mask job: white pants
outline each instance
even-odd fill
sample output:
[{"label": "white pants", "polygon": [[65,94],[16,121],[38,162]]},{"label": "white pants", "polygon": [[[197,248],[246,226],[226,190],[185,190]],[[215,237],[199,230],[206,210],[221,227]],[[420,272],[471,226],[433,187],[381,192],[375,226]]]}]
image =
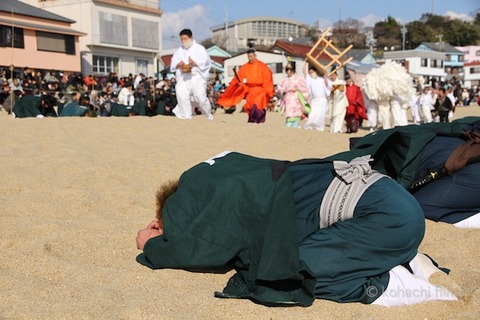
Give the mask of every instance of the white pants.
[{"label": "white pants", "polygon": [[411,111],[412,117],[414,124],[419,124],[421,120],[420,114],[419,105],[415,104],[412,104],[411,107]]},{"label": "white pants", "polygon": [[306,129],[313,129],[323,131],[325,127],[325,121],[327,109],[327,98],[313,98],[310,104],[312,110],[308,115],[308,119],[304,127]]},{"label": "white pants", "polygon": [[391,110],[395,127],[408,125],[408,120],[407,116],[406,109],[402,108],[402,106],[397,102],[392,102],[391,105]]},{"label": "white pants", "polygon": [[347,107],[342,107],[339,111],[336,107],[332,107],[332,114],[330,122],[330,132],[333,133],[342,133],[343,127],[345,122],[346,108]]},{"label": "white pants", "polygon": [[194,101],[198,104],[200,111],[210,119],[213,118],[211,111],[211,104],[207,97],[206,88],[207,90],[207,84],[200,74],[193,74],[191,75],[184,75],[184,81],[178,83],[175,88],[177,97],[178,105],[172,110],[176,117],[183,119],[191,119],[193,114],[192,109],[191,97],[193,97]]},{"label": "white pants", "polygon": [[371,103],[367,105],[367,116],[368,120],[367,122],[369,127],[371,128],[375,128],[377,127],[378,119],[378,109],[376,105],[376,104]]},{"label": "white pants", "polygon": [[423,104],[421,108],[423,119],[425,123],[430,123],[433,121],[431,111],[430,105],[426,104]]},{"label": "white pants", "polygon": [[381,125],[383,129],[391,129],[392,127],[391,114],[390,104],[386,101],[380,101],[378,105],[378,114],[379,122]]}]

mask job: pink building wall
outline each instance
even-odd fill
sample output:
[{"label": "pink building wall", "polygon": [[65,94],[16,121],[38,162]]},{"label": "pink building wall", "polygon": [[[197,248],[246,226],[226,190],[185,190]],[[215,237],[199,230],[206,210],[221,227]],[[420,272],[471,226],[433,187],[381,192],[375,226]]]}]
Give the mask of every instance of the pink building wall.
[{"label": "pink building wall", "polygon": [[[37,51],[36,34],[36,30],[27,29],[26,27],[22,27],[24,31],[24,48],[0,47],[0,65],[7,66],[11,64],[18,68],[22,68],[26,66],[35,69],[52,69],[69,72],[81,72],[81,63],[79,45],[79,39],[78,35],[74,36],[75,40],[75,54],[71,55],[63,53],[42,51]],[[13,21],[13,27],[16,24],[21,25],[22,23],[35,24],[48,27],[53,27],[65,29],[70,29],[70,24],[58,21],[44,20],[32,17],[13,16],[0,13],[0,19]],[[45,30],[51,33],[52,31]]]}]

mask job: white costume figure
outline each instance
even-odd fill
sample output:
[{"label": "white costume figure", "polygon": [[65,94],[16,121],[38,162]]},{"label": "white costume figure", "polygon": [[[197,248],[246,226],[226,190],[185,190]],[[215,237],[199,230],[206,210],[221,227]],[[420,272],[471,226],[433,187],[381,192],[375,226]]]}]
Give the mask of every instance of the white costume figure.
[{"label": "white costume figure", "polygon": [[378,121],[378,107],[375,101],[369,99],[367,95],[365,94],[363,90],[362,91],[362,95],[365,103],[368,120],[367,119],[367,124],[370,129],[370,131],[374,131],[377,129]]},{"label": "white costume figure", "polygon": [[[310,100],[311,111],[308,115],[307,123],[304,126],[305,129],[313,129],[321,131],[324,131],[325,125],[325,121],[328,103],[328,98],[330,94],[330,83],[326,77],[319,77],[315,69],[309,68],[308,74],[304,69],[304,74],[306,78],[307,87],[310,93],[311,101]],[[306,68],[306,62],[303,68]]]},{"label": "white costume figure", "polygon": [[207,83],[209,78],[209,74],[211,66],[211,60],[205,48],[192,39],[192,34],[189,29],[185,29],[180,32],[180,37],[183,45],[175,51],[171,61],[171,71],[175,73],[177,83],[175,89],[178,102],[177,106],[173,109],[173,113],[179,118],[184,119],[191,119],[193,114],[192,110],[191,97],[197,103],[202,114],[206,115],[208,119],[214,119],[211,110],[211,105],[207,97]]},{"label": "white costume figure", "polygon": [[331,82],[331,92],[332,92],[330,101],[331,105],[330,132],[333,133],[342,133],[343,127],[345,121],[346,109],[348,105],[348,100],[346,96],[346,81],[339,79],[336,73],[331,75],[332,84]]},{"label": "white costume figure", "polygon": [[118,103],[123,105],[130,106],[130,107],[134,105],[134,98],[132,90],[131,91],[132,85],[129,83],[120,89],[118,96]]},{"label": "white costume figure", "polygon": [[[447,96],[450,100],[453,106],[455,107],[457,102],[457,98],[454,95],[453,90],[449,89],[449,94],[448,92]],[[450,110],[448,116],[449,121],[451,121],[453,119],[453,115],[454,111],[452,110]]]},{"label": "white costume figure", "polygon": [[408,121],[405,105],[404,103],[399,97],[395,96],[390,102],[393,120],[394,126],[395,127],[408,125]]},{"label": "white costume figure", "polygon": [[378,120],[383,130],[384,129],[390,129],[394,126],[392,126],[391,113],[391,109],[390,104],[388,100],[382,100],[378,101]]},{"label": "white costume figure", "polygon": [[434,103],[433,100],[432,91],[430,87],[426,87],[424,91],[420,98],[421,112],[421,114],[423,118],[424,123],[431,123],[433,120],[431,112],[433,108]]},{"label": "white costume figure", "polygon": [[[366,76],[363,83],[363,88],[368,98],[378,103],[378,119],[383,129],[388,129],[392,128],[392,111],[395,113],[394,120],[399,121],[397,125],[404,125],[406,117],[406,107],[402,105],[411,99],[414,92],[412,85],[413,79],[403,66],[395,62],[387,62],[379,67],[371,70]],[[398,104],[393,101],[392,110],[389,101],[398,100],[402,101]]]},{"label": "white costume figure", "polygon": [[420,112],[420,106],[421,108],[420,101],[420,93],[418,90],[412,97],[411,101],[410,102],[411,113],[414,125],[415,124],[420,124],[421,119]]}]

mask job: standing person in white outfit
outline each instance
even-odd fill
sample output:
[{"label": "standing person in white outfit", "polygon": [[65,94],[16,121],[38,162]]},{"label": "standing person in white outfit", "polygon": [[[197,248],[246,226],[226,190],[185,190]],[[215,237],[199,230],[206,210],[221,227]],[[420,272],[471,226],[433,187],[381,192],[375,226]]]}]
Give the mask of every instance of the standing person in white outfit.
[{"label": "standing person in white outfit", "polygon": [[406,109],[404,106],[405,105],[403,101],[400,97],[396,96],[394,96],[390,102],[394,126],[395,127],[408,125],[408,119]]},{"label": "standing person in white outfit", "polygon": [[126,82],[123,87],[119,91],[117,99],[118,99],[118,103],[127,106],[132,107],[134,104],[134,99],[132,87],[132,83],[130,82]]},{"label": "standing person in white outfit", "polygon": [[188,29],[184,29],[179,33],[182,44],[181,47],[177,49],[172,58],[171,63],[171,71],[175,73],[177,83],[175,89],[178,102],[177,106],[173,110],[175,116],[182,119],[192,119],[192,113],[191,95],[198,105],[200,110],[210,120],[214,118],[211,112],[211,105],[207,97],[207,84],[211,67],[211,60],[204,46],[197,43],[193,38],[192,31]]},{"label": "standing person in white outfit", "polygon": [[421,108],[420,101],[421,94],[420,93],[420,89],[417,89],[410,102],[411,113],[414,125],[415,124],[420,124],[421,119],[420,112],[420,106]]},{"label": "standing person in white outfit", "polygon": [[385,99],[382,99],[377,101],[378,109],[378,120],[381,126],[384,130],[393,128],[392,121],[392,115],[391,108],[389,100]]},{"label": "standing person in white outfit", "polygon": [[421,103],[421,114],[423,118],[424,123],[431,123],[433,120],[432,115],[432,111],[434,103],[433,97],[432,95],[432,91],[431,87],[426,87],[423,94],[422,94],[420,98]]},{"label": "standing person in white outfit", "polygon": [[378,108],[376,102],[370,99],[367,95],[364,90],[362,90],[362,94],[366,108],[367,116],[367,123],[370,130],[370,132],[376,131],[377,130],[378,120]]},{"label": "standing person in white outfit", "polygon": [[311,99],[310,103],[311,109],[306,123],[304,126],[305,129],[313,129],[321,131],[324,131],[325,125],[325,121],[328,103],[328,98],[330,94],[330,89],[331,89],[329,81],[327,77],[319,77],[318,73],[315,67],[311,66],[308,68],[308,72],[306,72],[307,67],[307,63],[304,63],[303,72],[306,79],[306,84],[309,91]]},{"label": "standing person in white outfit", "polygon": [[330,130],[331,133],[342,133],[343,127],[345,122],[346,110],[348,104],[348,100],[346,96],[346,84],[345,80],[339,79],[338,74],[335,72],[330,75],[331,83],[331,107]]}]

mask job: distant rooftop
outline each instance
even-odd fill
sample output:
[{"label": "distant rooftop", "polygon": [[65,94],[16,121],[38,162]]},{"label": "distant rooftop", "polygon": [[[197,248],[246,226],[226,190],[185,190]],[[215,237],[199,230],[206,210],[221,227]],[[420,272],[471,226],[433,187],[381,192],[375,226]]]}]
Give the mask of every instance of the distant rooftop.
[{"label": "distant rooftop", "polygon": [[17,0],[0,0],[0,12],[4,12],[15,15],[20,15],[27,16],[49,20],[64,22],[69,23],[75,23],[76,21],[69,19],[64,17],[30,5]]}]

